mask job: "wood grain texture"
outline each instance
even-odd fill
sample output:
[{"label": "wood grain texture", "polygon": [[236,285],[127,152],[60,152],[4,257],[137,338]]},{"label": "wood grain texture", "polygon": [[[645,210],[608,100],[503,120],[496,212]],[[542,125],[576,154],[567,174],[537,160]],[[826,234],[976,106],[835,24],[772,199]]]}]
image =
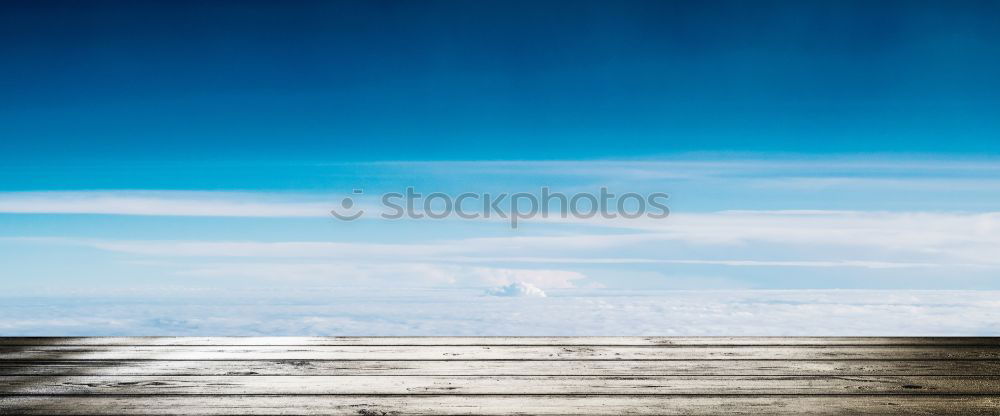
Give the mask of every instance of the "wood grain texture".
[{"label": "wood grain texture", "polygon": [[879,396],[650,396],[443,396],[66,396],[58,397],[28,396],[0,397],[0,414],[43,415],[213,415],[512,415],[516,414],[547,415],[891,415],[907,416],[922,415],[997,415],[1000,399],[990,396]]},{"label": "wood grain texture", "polygon": [[1000,347],[880,346],[734,346],[730,347],[708,346],[589,346],[583,345],[561,346],[434,346],[4,346],[0,347],[0,360],[230,360],[403,360],[597,360],[809,360],[830,359],[834,360],[887,359],[905,360],[920,359],[977,360],[1000,360]]},{"label": "wood grain texture", "polygon": [[313,395],[336,394],[367,395],[450,394],[494,395],[509,394],[527,395],[534,394],[603,394],[649,395],[656,394],[783,394],[803,395],[842,394],[986,394],[1000,390],[1000,377],[942,376],[618,376],[123,376],[114,378],[93,376],[53,377],[10,376],[0,378],[0,390],[13,394],[140,394],[145,395],[168,394],[210,394],[221,395],[274,394],[288,395],[305,394]]},{"label": "wood grain texture", "polygon": [[945,375],[1000,376],[1000,361],[975,361],[919,360],[903,361],[887,360],[836,361],[830,360],[694,360],[641,361],[449,361],[441,360],[419,361],[415,360],[389,361],[262,360],[254,361],[146,361],[59,360],[55,361],[0,361],[0,376],[133,376],[152,375],[201,376],[259,376],[278,375],[302,376],[359,375],[391,376],[480,375],[511,376],[551,375],[614,376],[654,375],[820,375],[837,376],[878,375]]},{"label": "wood grain texture", "polygon": [[659,337],[537,338],[507,337],[425,338],[400,337],[192,338],[162,337],[44,338],[0,338],[0,414],[49,415],[236,415],[529,414],[591,415],[600,414],[726,415],[747,414],[804,415],[878,414],[897,415],[941,414],[968,415],[1000,414],[1000,342],[995,338],[670,338]]}]

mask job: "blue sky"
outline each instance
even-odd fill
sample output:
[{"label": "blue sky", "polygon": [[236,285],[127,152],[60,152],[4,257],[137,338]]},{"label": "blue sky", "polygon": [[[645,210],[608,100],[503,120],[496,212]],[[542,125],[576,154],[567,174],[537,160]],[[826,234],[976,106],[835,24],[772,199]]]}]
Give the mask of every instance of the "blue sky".
[{"label": "blue sky", "polygon": [[998,46],[997,4],[989,1],[775,2],[614,2],[385,2],[215,2],[211,4],[115,1],[92,3],[6,1],[0,23],[3,99],[0,103],[0,155],[7,164],[144,161],[287,161],[577,159],[652,157],[681,152],[723,151],[805,153],[997,153]]},{"label": "blue sky", "polygon": [[[829,323],[830,334],[995,334],[993,297],[1000,286],[1000,118],[1000,29],[996,2],[644,2],[224,2],[41,2],[0,4],[0,220],[0,287],[5,297],[0,334],[380,334],[544,334],[563,324],[560,334],[786,334],[824,327],[824,315],[849,319]],[[387,221],[369,216],[354,222],[337,221],[328,213],[349,195],[374,213],[379,195],[411,186],[425,193],[567,192],[668,192],[671,217],[660,220],[527,220],[515,231],[503,222],[461,219]],[[602,324],[573,309],[642,310],[642,325],[630,326],[626,313],[611,312]],[[927,313],[926,326],[888,326],[908,313]],[[238,319],[245,304],[268,305],[255,322]],[[678,290],[691,290],[710,307],[702,317]],[[523,321],[521,312],[550,308],[561,312]],[[688,321],[656,327],[673,310]],[[361,300],[385,307],[353,315]],[[443,317],[457,310],[471,310],[468,322]],[[774,325],[748,327],[746,312]],[[883,326],[850,327],[857,319],[886,322]],[[154,304],[132,318],[128,304]],[[404,311],[412,302],[422,308],[407,322]],[[957,316],[972,313],[980,317],[959,327]],[[105,315],[99,305],[116,305]]]}]

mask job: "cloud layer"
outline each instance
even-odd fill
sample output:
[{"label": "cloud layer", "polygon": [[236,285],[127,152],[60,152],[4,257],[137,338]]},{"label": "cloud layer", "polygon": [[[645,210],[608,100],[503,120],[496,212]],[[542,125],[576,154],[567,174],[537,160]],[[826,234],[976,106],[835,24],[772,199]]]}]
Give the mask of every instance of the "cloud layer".
[{"label": "cloud layer", "polygon": [[478,290],[427,290],[423,292],[326,288],[301,288],[284,290],[205,292],[118,297],[59,297],[24,299],[5,298],[0,301],[0,334],[7,336],[72,335],[357,335],[441,336],[450,335],[566,335],[789,336],[859,336],[1000,335],[1000,291],[887,291],[843,290],[606,292],[555,291],[545,298],[491,297]]},{"label": "cloud layer", "polygon": [[108,251],[154,257],[282,258],[398,262],[494,263],[511,262],[605,264],[697,264],[739,267],[797,267],[890,269],[941,267],[1000,268],[1000,213],[865,212],[849,211],[728,211],[724,212],[679,214],[666,220],[597,220],[558,229],[559,233],[519,233],[512,236],[423,239],[416,242],[269,241],[117,240],[66,238],[21,239],[35,242],[86,246]]}]

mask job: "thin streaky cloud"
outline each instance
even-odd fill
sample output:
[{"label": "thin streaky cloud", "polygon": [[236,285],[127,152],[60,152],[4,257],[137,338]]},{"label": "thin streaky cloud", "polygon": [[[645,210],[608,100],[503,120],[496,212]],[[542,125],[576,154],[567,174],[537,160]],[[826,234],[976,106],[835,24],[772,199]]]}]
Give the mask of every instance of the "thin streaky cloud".
[{"label": "thin streaky cloud", "polygon": [[976,264],[952,264],[920,262],[863,261],[859,260],[825,261],[791,261],[769,260],[715,259],[664,259],[642,258],[579,258],[563,257],[559,258],[547,257],[449,257],[440,260],[451,262],[525,263],[578,264],[677,264],[700,265],[716,265],[738,267],[779,267],[858,268],[881,269],[922,268],[953,267],[994,267],[990,265]]},{"label": "thin streaky cloud", "polygon": [[460,265],[435,263],[414,259],[414,261],[380,262],[345,261],[324,263],[302,262],[286,263],[258,262],[191,264],[180,263],[160,266],[174,268],[179,276],[210,278],[245,278],[287,282],[350,285],[375,285],[394,288],[413,286],[429,286],[452,285],[487,287],[507,285],[514,283],[526,283],[548,289],[557,288],[566,289],[576,287],[575,282],[588,279],[586,275],[576,271],[545,268],[520,268]]},{"label": "thin streaky cloud", "polygon": [[[630,232],[613,234],[578,233],[559,235],[526,235],[507,237],[479,237],[411,243],[373,243],[314,241],[230,241],[110,240],[67,238],[21,238],[25,241],[69,244],[143,256],[191,257],[260,257],[398,261],[419,259],[443,262],[507,261],[593,264],[602,262],[633,263],[692,264],[757,267],[849,267],[879,269],[956,266],[967,267],[995,267],[1000,265],[995,255],[1000,249],[1000,214],[878,213],[835,211],[732,211],[727,212],[678,216],[666,223],[615,223],[616,227],[627,228]],[[672,255],[671,250],[728,247],[729,258],[693,258],[689,255]],[[523,256],[528,250],[533,256]]]},{"label": "thin streaky cloud", "polygon": [[[51,214],[94,214],[117,215],[171,216],[240,217],[320,217],[328,215],[332,202],[311,202],[290,200],[286,197],[264,194],[233,193],[227,192],[202,192],[126,191],[80,191],[76,192],[14,192],[0,193],[0,213]],[[330,198],[336,202],[340,199]]]}]

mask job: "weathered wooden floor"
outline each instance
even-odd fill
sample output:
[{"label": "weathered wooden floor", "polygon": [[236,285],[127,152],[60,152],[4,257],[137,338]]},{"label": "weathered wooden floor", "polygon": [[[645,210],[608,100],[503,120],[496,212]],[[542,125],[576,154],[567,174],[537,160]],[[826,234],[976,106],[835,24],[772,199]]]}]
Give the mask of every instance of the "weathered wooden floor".
[{"label": "weathered wooden floor", "polygon": [[1000,415],[1000,338],[680,338],[638,337],[578,338],[158,338],[0,338],[0,414],[93,415],[115,414],[200,415],[278,414],[287,415],[344,414],[357,415],[408,414],[714,414],[779,414]]}]

